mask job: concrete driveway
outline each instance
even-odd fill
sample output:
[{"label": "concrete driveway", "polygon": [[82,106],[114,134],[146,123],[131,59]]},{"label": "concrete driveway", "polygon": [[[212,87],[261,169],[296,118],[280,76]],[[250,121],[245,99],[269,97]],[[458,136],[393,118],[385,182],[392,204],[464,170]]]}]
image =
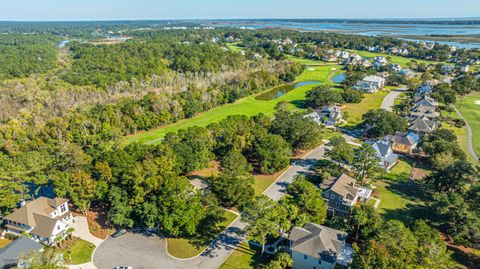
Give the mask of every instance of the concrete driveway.
[{"label": "concrete driveway", "polygon": [[392,112],[392,107],[393,109],[395,99],[402,93],[408,89],[404,88],[400,88],[391,92],[386,96],[385,97],[382,103],[381,108],[386,110]]},{"label": "concrete driveway", "polygon": [[[93,261],[98,269],[111,269],[116,266],[123,265],[131,266],[135,269],[163,269],[167,268],[182,269],[218,269],[242,241],[246,239],[246,235],[243,231],[246,225],[238,218],[236,221],[216,238],[203,253],[196,257],[189,259],[177,259],[172,257],[167,254],[166,245],[166,241],[156,236],[152,236],[148,237],[141,234],[136,234],[128,233],[117,238],[110,238],[104,241],[96,250],[94,254]],[[286,188],[293,180],[296,175],[301,174],[308,173],[310,167],[324,155],[324,145],[310,152],[301,159],[295,161],[263,194],[277,201],[285,195]]]}]

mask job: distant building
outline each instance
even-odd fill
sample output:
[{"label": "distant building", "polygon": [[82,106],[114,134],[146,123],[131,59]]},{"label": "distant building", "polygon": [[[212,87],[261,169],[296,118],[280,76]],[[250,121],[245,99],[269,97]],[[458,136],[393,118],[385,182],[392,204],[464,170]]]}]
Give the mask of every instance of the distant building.
[{"label": "distant building", "polygon": [[410,120],[415,120],[419,118],[426,118],[430,120],[433,120],[441,114],[435,110],[437,110],[435,106],[422,105],[418,105],[413,107],[410,111],[410,117],[409,115]]},{"label": "distant building", "polygon": [[419,118],[409,123],[409,125],[408,130],[409,130],[421,136],[423,136],[432,132],[440,126],[436,120],[430,120],[426,118]]},{"label": "distant building", "polygon": [[459,66],[458,64],[458,69],[459,71],[464,73],[468,73],[470,69],[470,66],[467,64],[460,64]]},{"label": "distant building", "polygon": [[326,106],[321,109],[318,109],[313,112],[304,116],[307,118],[309,118],[318,123],[321,123],[327,126],[333,127],[334,126],[338,125],[342,120],[342,114],[339,106]]},{"label": "distant building", "polygon": [[337,56],[334,54],[329,54],[324,57],[324,61],[330,62],[334,62],[337,61]]},{"label": "distant building", "polygon": [[289,236],[290,246],[290,250],[293,262],[292,269],[330,269],[337,268],[337,266],[348,268],[352,261],[354,252],[353,248],[346,243],[347,233],[331,228],[313,223],[308,223],[304,228],[300,227],[294,227]]},{"label": "distant building", "polygon": [[349,217],[352,209],[357,203],[365,203],[369,201],[371,197],[372,191],[371,189],[359,186],[356,185],[356,180],[345,174],[343,174],[335,179],[326,179],[321,183],[320,187],[323,191],[322,194],[324,198],[328,203],[328,208],[329,214],[344,217]]},{"label": "distant building", "polygon": [[402,68],[399,64],[390,64],[389,67],[393,72],[398,72],[403,69]]},{"label": "distant building", "polygon": [[395,135],[390,135],[385,138],[386,139],[391,143],[392,150],[395,152],[405,154],[410,154],[418,145],[420,141],[420,137],[416,134],[410,131],[408,132],[396,132]]},{"label": "distant building", "polygon": [[454,72],[455,71],[455,67],[452,65],[444,65],[442,66],[441,67],[440,73],[448,75]]},{"label": "distant building", "polygon": [[4,222],[7,233],[18,235],[25,233],[31,234],[32,238],[37,241],[45,244],[52,245],[55,243],[55,239],[59,237],[66,237],[70,222],[71,224],[73,217],[68,206],[68,200],[63,198],[56,198],[52,199],[44,197],[40,197],[36,199],[28,202],[5,217]]},{"label": "distant building", "polygon": [[362,80],[352,87],[352,89],[357,90],[362,92],[373,93],[380,89],[383,89],[385,85],[385,79],[381,77],[377,76],[367,76]]}]

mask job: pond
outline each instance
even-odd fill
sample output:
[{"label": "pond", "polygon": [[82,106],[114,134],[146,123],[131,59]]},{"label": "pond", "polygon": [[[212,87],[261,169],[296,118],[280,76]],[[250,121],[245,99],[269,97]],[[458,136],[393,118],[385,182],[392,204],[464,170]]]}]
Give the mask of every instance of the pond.
[{"label": "pond", "polygon": [[346,78],[345,74],[340,74],[333,76],[332,81],[336,83],[342,83],[345,79]]},{"label": "pond", "polygon": [[321,82],[317,81],[305,81],[303,82],[299,82],[295,84],[281,85],[283,86],[276,87],[271,90],[261,94],[255,97],[256,100],[261,100],[265,101],[272,100],[276,99],[293,90],[299,87],[307,85],[317,84],[321,84]]}]

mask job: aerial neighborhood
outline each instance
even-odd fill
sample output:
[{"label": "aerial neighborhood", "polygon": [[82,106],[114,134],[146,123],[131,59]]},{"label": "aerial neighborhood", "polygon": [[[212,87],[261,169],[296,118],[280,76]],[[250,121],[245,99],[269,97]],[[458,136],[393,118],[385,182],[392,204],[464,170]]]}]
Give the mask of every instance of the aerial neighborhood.
[{"label": "aerial neighborhood", "polygon": [[[357,21],[249,20],[199,20],[0,23],[0,113],[0,269],[14,268],[41,269],[239,268],[292,269],[367,269],[414,268],[423,269],[480,268],[480,188],[478,159],[480,138],[480,50],[477,45],[465,46],[471,38],[452,39],[454,35],[386,35],[358,29],[351,33],[341,27],[359,27]],[[431,27],[463,29],[480,22],[472,21],[409,22],[407,28],[402,21],[361,21],[364,27],[419,29]],[[319,27],[336,26],[337,31],[324,31]]]}]

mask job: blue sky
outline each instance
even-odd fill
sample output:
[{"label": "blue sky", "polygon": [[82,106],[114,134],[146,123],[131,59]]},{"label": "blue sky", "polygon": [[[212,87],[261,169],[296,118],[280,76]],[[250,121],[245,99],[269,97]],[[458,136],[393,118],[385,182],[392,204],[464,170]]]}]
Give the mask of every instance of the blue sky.
[{"label": "blue sky", "polygon": [[100,20],[123,19],[194,19],[217,18],[425,18],[480,17],[480,0],[474,0],[287,0],[155,0],[0,0],[0,20]]}]

